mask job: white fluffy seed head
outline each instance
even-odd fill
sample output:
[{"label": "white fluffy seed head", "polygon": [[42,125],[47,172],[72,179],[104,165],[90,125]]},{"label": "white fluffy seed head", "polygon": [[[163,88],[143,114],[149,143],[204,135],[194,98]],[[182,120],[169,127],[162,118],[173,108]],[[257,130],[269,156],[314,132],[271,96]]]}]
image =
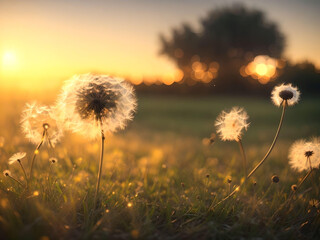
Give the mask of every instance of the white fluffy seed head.
[{"label": "white fluffy seed head", "polygon": [[57,107],[60,117],[65,124],[66,128],[70,129],[74,132],[78,132],[90,138],[95,138],[101,136],[100,122],[103,131],[111,133],[124,128],[128,121],[132,119],[136,108],[136,99],[134,91],[131,85],[122,79],[118,78],[115,78],[105,75],[84,74],[75,76],[66,82],[61,93],[58,98],[57,103]]},{"label": "white fluffy seed head", "polygon": [[217,129],[217,132],[222,140],[225,141],[229,140],[230,141],[237,141],[241,139],[243,132],[243,130],[247,130],[249,124],[247,121],[249,117],[248,116],[246,112],[243,108],[235,107],[233,107],[230,112],[228,112],[222,111],[220,115],[218,116],[216,120],[215,125]]},{"label": "white fluffy seed head", "polygon": [[281,106],[281,105],[285,99],[286,100],[289,107],[290,106],[294,105],[299,102],[300,96],[300,92],[297,87],[293,87],[292,84],[282,84],[275,87],[274,88],[271,94],[271,98],[273,103],[277,106]]},{"label": "white fluffy seed head", "polygon": [[294,169],[298,171],[310,170],[310,164],[312,168],[319,168],[320,162],[320,143],[318,139],[314,139],[310,141],[302,140],[298,140],[292,144],[292,145],[289,150],[289,156],[288,154],[289,162],[290,166]]},{"label": "white fluffy seed head", "polygon": [[52,107],[44,106],[40,105],[35,102],[31,103],[27,103],[25,108],[22,114],[21,124],[23,133],[25,134],[26,138],[30,140],[33,144],[39,144],[42,138],[44,130],[45,129],[47,133],[46,133],[44,141],[46,142],[50,142],[53,146],[59,141],[63,134],[63,131],[60,123],[57,117],[56,112]]},{"label": "white fluffy seed head", "polygon": [[9,165],[10,165],[18,161],[19,160],[23,159],[26,155],[26,152],[18,152],[14,154],[9,158]]}]

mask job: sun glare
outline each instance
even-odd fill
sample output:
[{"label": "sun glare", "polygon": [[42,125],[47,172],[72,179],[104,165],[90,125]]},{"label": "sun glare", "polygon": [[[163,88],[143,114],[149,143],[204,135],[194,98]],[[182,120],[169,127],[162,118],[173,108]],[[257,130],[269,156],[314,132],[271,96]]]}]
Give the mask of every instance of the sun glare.
[{"label": "sun glare", "polygon": [[2,66],[4,70],[7,70],[15,68],[17,65],[17,61],[16,54],[14,52],[10,51],[5,51],[7,52],[4,52],[2,59]]}]

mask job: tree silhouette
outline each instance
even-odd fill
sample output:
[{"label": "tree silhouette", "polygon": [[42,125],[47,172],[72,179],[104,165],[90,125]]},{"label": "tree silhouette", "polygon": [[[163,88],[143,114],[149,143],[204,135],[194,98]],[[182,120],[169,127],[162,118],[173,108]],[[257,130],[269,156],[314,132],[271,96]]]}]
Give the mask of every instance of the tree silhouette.
[{"label": "tree silhouette", "polygon": [[[218,69],[218,77],[215,83],[217,89],[222,90],[233,88],[239,90],[244,90],[251,87],[255,81],[242,80],[239,71],[240,67],[249,63],[256,55],[267,55],[271,57],[277,58],[281,57],[285,44],[284,37],[279,31],[276,25],[266,19],[263,12],[256,10],[249,10],[242,6],[235,6],[211,11],[205,18],[200,21],[201,25],[200,31],[196,31],[186,24],[179,28],[173,29],[170,37],[167,38],[160,34],[161,46],[161,54],[166,55],[176,63],[178,67],[184,72],[184,81],[200,80],[205,77],[214,78]],[[200,65],[201,71],[197,76],[195,72]]]}]

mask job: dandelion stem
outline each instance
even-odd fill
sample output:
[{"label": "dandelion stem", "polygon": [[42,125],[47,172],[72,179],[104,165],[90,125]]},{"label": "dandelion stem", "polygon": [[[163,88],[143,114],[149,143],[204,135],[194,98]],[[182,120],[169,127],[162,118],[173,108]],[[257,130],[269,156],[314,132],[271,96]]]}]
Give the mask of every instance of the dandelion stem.
[{"label": "dandelion stem", "polygon": [[267,158],[271,152],[276,142],[280,132],[284,118],[286,108],[287,104],[287,102],[285,99],[282,104],[283,105],[282,112],[280,120],[276,134],[271,145],[269,149],[263,158],[249,174],[248,173],[247,179],[251,177],[255,172],[264,162]]},{"label": "dandelion stem", "polygon": [[13,177],[9,175],[8,176],[8,177],[18,183],[19,185],[24,186],[20,181]]},{"label": "dandelion stem", "polygon": [[104,152],[104,142],[105,138],[103,129],[102,128],[102,122],[100,118],[101,135],[101,145],[100,160],[98,173],[96,187],[94,198],[94,209],[96,208],[97,200],[99,189],[100,181],[102,172],[102,168]]},{"label": "dandelion stem", "polygon": [[232,192],[220,201],[217,203],[212,207],[213,209],[219,205],[223,202],[227,200],[231,197],[237,192],[240,190],[240,186],[237,186]]},{"label": "dandelion stem", "polygon": [[32,177],[33,168],[34,162],[36,158],[36,157],[38,154],[39,150],[42,145],[43,144],[46,133],[46,129],[44,129],[40,143],[38,144],[34,152],[34,153],[31,164],[30,170],[30,174],[29,179],[33,178]]},{"label": "dandelion stem", "polygon": [[28,187],[28,178],[24,168],[20,160],[18,160],[19,163],[24,174],[24,176]]},{"label": "dandelion stem", "polygon": [[245,179],[247,176],[247,165],[246,156],[243,146],[241,139],[240,139],[236,142],[238,142],[240,150],[242,157],[243,163],[244,173]]},{"label": "dandelion stem", "polygon": [[310,175],[312,173],[313,169],[311,168],[309,172],[308,170],[308,172],[305,176],[300,182],[297,186],[297,189],[296,192],[300,187],[306,180]]}]

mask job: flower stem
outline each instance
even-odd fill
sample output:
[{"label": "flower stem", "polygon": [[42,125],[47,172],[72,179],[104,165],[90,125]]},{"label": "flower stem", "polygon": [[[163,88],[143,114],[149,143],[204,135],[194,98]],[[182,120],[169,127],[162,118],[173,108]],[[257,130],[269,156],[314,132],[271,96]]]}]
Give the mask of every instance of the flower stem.
[{"label": "flower stem", "polygon": [[19,185],[24,186],[20,181],[13,177],[9,175],[8,177],[18,183]]},{"label": "flower stem", "polygon": [[18,160],[19,163],[21,167],[24,174],[24,176],[28,187],[28,178],[24,168],[20,160]]},{"label": "flower stem", "polygon": [[43,144],[46,133],[46,129],[44,129],[40,143],[38,144],[34,152],[34,153],[31,164],[30,171],[29,179],[33,178],[32,177],[33,169],[34,162],[39,152],[39,150],[42,145]]},{"label": "flower stem", "polygon": [[240,150],[242,157],[243,163],[244,173],[245,179],[247,176],[247,165],[246,156],[243,146],[241,139],[240,139],[236,142],[238,142]]},{"label": "flower stem", "polygon": [[311,168],[309,172],[308,170],[308,172],[305,176],[300,182],[297,186],[297,189],[296,192],[300,187],[306,180],[310,175],[312,173],[313,169]]},{"label": "flower stem", "polygon": [[102,127],[102,123],[100,119],[101,133],[101,145],[100,160],[98,173],[96,187],[94,198],[94,209],[96,208],[97,200],[99,189],[100,182],[102,171],[103,160],[104,152],[104,142],[105,138],[104,133]]},{"label": "flower stem", "polygon": [[255,172],[265,161],[271,152],[276,142],[280,132],[284,118],[286,108],[287,104],[287,102],[285,99],[282,104],[283,105],[282,112],[280,120],[276,134],[271,145],[269,149],[263,158],[249,174],[248,173],[247,179],[251,177]]}]

